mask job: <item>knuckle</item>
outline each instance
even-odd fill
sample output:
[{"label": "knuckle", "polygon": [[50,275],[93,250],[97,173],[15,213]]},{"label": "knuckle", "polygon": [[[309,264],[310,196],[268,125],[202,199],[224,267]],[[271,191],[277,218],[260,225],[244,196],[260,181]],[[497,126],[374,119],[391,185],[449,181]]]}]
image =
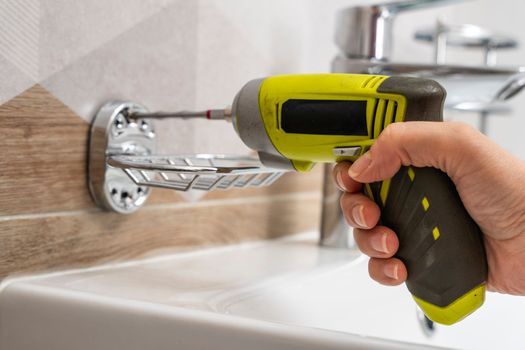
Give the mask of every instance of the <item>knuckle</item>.
[{"label": "knuckle", "polygon": [[448,124],[451,128],[453,132],[460,135],[471,134],[477,131],[474,127],[466,123],[462,122],[455,121],[453,122],[449,122]]},{"label": "knuckle", "polygon": [[365,182],[373,182],[386,179],[392,177],[397,171],[401,165],[407,162],[408,157],[403,150],[404,139],[408,136],[407,133],[410,130],[402,123],[394,123],[387,126],[373,143],[369,151],[365,154],[369,159],[369,164],[364,173],[361,173],[361,179]]},{"label": "knuckle", "polygon": [[463,161],[475,159],[480,155],[479,151],[479,144],[481,133],[474,127],[468,124],[461,122],[447,122],[446,125],[448,133],[447,141],[443,141],[441,147],[445,150],[440,160],[440,168],[444,170],[448,173],[458,173],[458,169],[463,168],[467,164]]},{"label": "knuckle", "polygon": [[389,163],[392,158],[399,158],[399,151],[402,147],[407,133],[407,128],[406,123],[392,123],[385,128],[379,136],[372,146],[370,151],[373,159],[379,159],[387,163]]},{"label": "knuckle", "polygon": [[387,140],[391,142],[395,142],[400,140],[399,139],[403,137],[403,136],[406,131],[406,127],[405,123],[392,123],[387,126],[382,132],[380,136],[378,141],[383,140]]}]

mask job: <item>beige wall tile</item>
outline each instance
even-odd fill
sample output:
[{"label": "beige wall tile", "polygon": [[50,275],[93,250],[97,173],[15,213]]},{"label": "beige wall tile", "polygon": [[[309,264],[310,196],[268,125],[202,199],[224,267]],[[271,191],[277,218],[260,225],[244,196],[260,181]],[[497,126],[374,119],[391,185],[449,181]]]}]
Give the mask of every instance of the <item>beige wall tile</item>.
[{"label": "beige wall tile", "polygon": [[170,5],[174,3],[186,3],[186,8],[191,8],[193,1],[171,0],[115,0],[91,1],[44,0],[40,0],[39,37],[39,61],[40,69],[39,76],[42,80],[72,64],[80,58],[92,52],[143,22],[147,21],[150,17],[162,12]]}]

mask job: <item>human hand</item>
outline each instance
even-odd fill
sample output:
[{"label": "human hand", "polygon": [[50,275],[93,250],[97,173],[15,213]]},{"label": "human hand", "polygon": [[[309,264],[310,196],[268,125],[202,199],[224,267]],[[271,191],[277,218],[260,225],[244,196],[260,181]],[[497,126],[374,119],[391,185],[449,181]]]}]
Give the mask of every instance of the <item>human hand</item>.
[{"label": "human hand", "polygon": [[339,163],[334,169],[334,178],[339,187],[345,192],[341,199],[342,210],[347,221],[354,228],[354,238],[361,251],[370,257],[369,272],[373,279],[385,285],[399,285],[407,279],[407,270],[402,261],[394,257],[399,245],[397,237],[391,229],[377,225],[380,215],[380,208],[361,192],[361,184],[388,179],[395,175],[401,166],[435,167],[448,174],[456,187],[464,206],[483,232],[489,270],[487,285],[488,290],[525,296],[525,185],[525,163],[513,156],[473,128],[465,124],[452,122],[407,122],[391,124],[384,130],[369,151],[353,164],[346,162]]}]

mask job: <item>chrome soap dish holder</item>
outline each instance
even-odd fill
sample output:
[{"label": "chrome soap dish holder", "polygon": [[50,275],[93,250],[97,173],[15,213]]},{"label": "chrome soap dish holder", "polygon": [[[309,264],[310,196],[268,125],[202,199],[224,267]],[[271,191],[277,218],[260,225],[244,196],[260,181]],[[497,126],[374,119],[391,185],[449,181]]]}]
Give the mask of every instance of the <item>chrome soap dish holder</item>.
[{"label": "chrome soap dish holder", "polygon": [[264,167],[256,157],[215,154],[176,155],[162,156],[156,155],[156,138],[154,120],[157,115],[165,119],[165,114],[149,113],[144,106],[131,102],[109,102],[101,107],[96,115],[91,127],[89,144],[88,173],[89,188],[92,196],[97,205],[107,210],[125,214],[134,212],[144,205],[153,187],[172,189],[180,191],[197,190],[209,191],[235,188],[258,187],[270,185],[286,171]]}]

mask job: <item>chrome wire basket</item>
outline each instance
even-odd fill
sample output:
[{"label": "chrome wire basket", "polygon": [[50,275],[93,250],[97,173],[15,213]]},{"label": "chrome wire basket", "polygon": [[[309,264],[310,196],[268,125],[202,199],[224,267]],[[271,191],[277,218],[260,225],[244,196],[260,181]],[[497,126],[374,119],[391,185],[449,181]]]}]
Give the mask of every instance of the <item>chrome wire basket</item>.
[{"label": "chrome wire basket", "polygon": [[93,198],[100,207],[121,213],[130,213],[141,207],[149,196],[151,187],[165,188],[181,191],[198,190],[209,191],[235,188],[258,187],[270,185],[283,174],[283,170],[264,167],[256,157],[212,154],[178,155],[163,156],[155,155],[156,150],[154,120],[141,116],[148,112],[143,106],[130,102],[110,102],[101,107],[92,124],[89,151],[89,187]]},{"label": "chrome wire basket", "polygon": [[270,185],[284,173],[273,169],[265,168],[256,158],[245,156],[232,156],[212,154],[198,154],[185,156],[128,156],[124,155],[110,156],[108,160],[108,165],[121,169],[138,185],[165,188],[181,191],[187,191],[191,189],[209,191],[218,189],[223,190],[233,188],[258,187]]}]

